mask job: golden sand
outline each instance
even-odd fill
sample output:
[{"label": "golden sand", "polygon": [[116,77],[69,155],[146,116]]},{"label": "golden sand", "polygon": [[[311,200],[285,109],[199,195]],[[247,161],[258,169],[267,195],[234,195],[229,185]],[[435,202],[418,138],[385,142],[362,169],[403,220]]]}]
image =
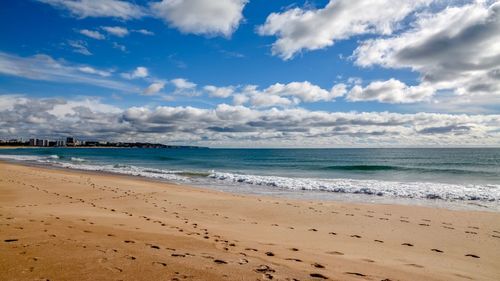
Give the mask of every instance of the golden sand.
[{"label": "golden sand", "polygon": [[0,280],[278,280],[500,280],[500,214],[491,212],[459,211],[411,206],[339,203],[335,202],[305,201],[259,196],[244,196],[151,181],[138,178],[73,171],[47,169],[0,163]]}]

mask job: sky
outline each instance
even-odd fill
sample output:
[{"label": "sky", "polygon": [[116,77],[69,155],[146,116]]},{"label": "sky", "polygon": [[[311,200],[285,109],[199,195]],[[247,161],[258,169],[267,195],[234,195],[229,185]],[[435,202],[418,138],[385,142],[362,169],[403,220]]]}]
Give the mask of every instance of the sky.
[{"label": "sky", "polygon": [[405,146],[500,146],[500,1],[395,0],[319,0],[315,1],[255,0],[160,0],[153,1],[97,0],[21,0],[0,1],[0,138],[39,137],[57,139],[72,135],[83,140],[142,141],[216,147],[382,147]]}]

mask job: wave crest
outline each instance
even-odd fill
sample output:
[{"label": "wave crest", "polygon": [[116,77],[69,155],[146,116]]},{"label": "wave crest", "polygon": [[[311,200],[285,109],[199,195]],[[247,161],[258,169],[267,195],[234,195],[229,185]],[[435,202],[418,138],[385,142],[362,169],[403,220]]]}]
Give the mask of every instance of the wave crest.
[{"label": "wave crest", "polygon": [[305,178],[293,178],[274,176],[268,176],[246,175],[227,173],[220,173],[214,172],[209,177],[222,181],[272,187],[281,189],[327,191],[325,192],[360,194],[406,198],[433,199],[439,199],[451,201],[459,200],[461,201],[474,200],[491,202],[500,201],[500,185],[463,185],[425,182],[401,182],[370,180],[340,179],[335,179],[321,180]]}]

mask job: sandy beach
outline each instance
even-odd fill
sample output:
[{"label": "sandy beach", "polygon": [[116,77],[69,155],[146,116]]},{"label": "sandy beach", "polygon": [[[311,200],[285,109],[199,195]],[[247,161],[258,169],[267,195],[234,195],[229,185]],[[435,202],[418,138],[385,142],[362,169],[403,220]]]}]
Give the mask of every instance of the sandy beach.
[{"label": "sandy beach", "polygon": [[4,163],[0,163],[0,280],[323,280],[497,280],[500,275],[500,214],[492,212],[460,211],[411,206],[362,204],[316,201],[301,201],[279,198],[236,195],[191,187],[150,181],[139,178],[63,170],[46,169]]}]

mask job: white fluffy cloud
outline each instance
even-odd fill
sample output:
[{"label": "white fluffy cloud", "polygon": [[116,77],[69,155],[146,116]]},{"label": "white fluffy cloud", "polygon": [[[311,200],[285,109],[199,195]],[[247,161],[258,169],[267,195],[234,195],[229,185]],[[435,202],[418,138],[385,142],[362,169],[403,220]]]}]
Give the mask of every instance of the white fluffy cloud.
[{"label": "white fluffy cloud", "polygon": [[98,40],[102,40],[106,37],[104,35],[97,31],[94,31],[86,29],[83,29],[79,31],[79,33],[88,37]]},{"label": "white fluffy cloud", "polygon": [[187,80],[188,79],[180,78],[175,78],[177,79],[173,79],[170,81],[176,88],[177,89],[192,89],[196,88],[197,84],[194,83]]},{"label": "white fluffy cloud", "polygon": [[232,98],[235,105],[242,105],[247,104],[256,107],[267,107],[278,106],[283,107],[297,105],[302,102],[313,103],[311,102],[330,101],[342,96],[347,92],[345,84],[337,84],[329,90],[324,89],[307,81],[301,82],[291,82],[287,84],[276,83],[266,88],[261,89],[256,85],[225,86],[219,87],[211,85],[204,86],[201,91],[197,89],[197,84],[182,78],[173,79],[169,82],[176,88],[174,93],[193,96],[204,93],[213,98]]},{"label": "white fluffy cloud", "polygon": [[251,95],[250,95],[248,99],[252,106],[257,107],[264,107],[285,106],[289,106],[294,104],[298,104],[300,102],[297,100],[293,101],[293,100],[275,95],[268,95],[261,93],[256,93]]},{"label": "white fluffy cloud", "polygon": [[137,30],[133,30],[133,32],[139,33],[145,35],[151,36],[155,34],[155,33],[146,29],[139,29]]},{"label": "white fluffy cloud", "polygon": [[233,104],[237,106],[246,104],[249,100],[249,97],[247,95],[243,94],[236,94],[234,95],[233,96]]},{"label": "white fluffy cloud", "polygon": [[164,82],[155,82],[151,84],[143,91],[144,96],[145,95],[153,95],[159,92],[164,88],[165,84]]},{"label": "white fluffy cloud", "polygon": [[223,98],[227,98],[231,96],[234,92],[234,87],[228,86],[230,87],[217,87],[212,85],[208,85],[203,88],[211,97]]},{"label": "white fluffy cloud", "polygon": [[126,1],[116,0],[41,0],[37,1],[48,4],[57,8],[67,10],[74,16],[79,18],[96,17],[113,17],[123,19],[125,20],[139,18],[145,16],[144,8]]},{"label": "white fluffy cloud", "polygon": [[123,37],[129,34],[129,33],[128,29],[123,27],[117,26],[102,26],[104,27],[100,27],[104,30],[109,34],[119,37]]},{"label": "white fluffy cloud", "polygon": [[244,0],[164,0],[160,2],[155,2],[151,4],[151,11],[154,15],[163,20],[171,26],[176,28],[184,33],[188,33],[208,35],[222,35],[228,37],[235,31],[243,17],[242,12],[244,7],[248,1]]},{"label": "white fluffy cloud", "polygon": [[[171,27],[175,28],[184,33],[189,33],[210,36],[222,36],[229,37],[238,27],[243,18],[243,9],[249,0],[173,0],[151,1],[148,5],[142,6],[130,2],[119,0],[36,0],[54,7],[68,11],[73,16],[81,19],[89,17],[112,17],[124,20],[137,19],[150,16],[160,19],[166,23]],[[115,36],[123,37],[128,35],[129,31],[122,27],[103,27],[107,32]],[[81,34],[94,38],[101,37],[93,31],[88,30]],[[151,31],[145,29],[134,30],[132,31],[146,35],[154,35]]]},{"label": "white fluffy cloud", "polygon": [[302,82],[293,82],[286,84],[277,83],[268,87],[263,91],[265,94],[272,95],[295,97],[305,102],[330,101],[345,94],[346,90],[345,85],[341,84],[337,85],[329,91],[322,88],[307,81]]},{"label": "white fluffy cloud", "polygon": [[436,13],[431,12],[420,14],[412,28],[396,36],[385,38],[370,39],[364,42],[353,52],[356,64],[365,67],[377,65],[389,68],[408,68],[420,74],[423,85],[430,86],[437,90],[450,90],[459,95],[461,100],[471,97],[500,96],[500,1],[477,1],[471,4],[446,8]]},{"label": "white fluffy cloud", "polygon": [[205,109],[193,107],[178,107],[160,106],[155,108],[145,107],[134,107],[122,109],[103,103],[96,99],[87,98],[77,100],[29,98],[17,95],[0,95],[0,137],[9,138],[14,130],[17,136],[63,137],[70,135],[92,139],[151,141],[175,143],[226,146],[275,146],[279,144],[285,146],[347,146],[412,145],[497,145],[500,140],[500,115],[435,114],[429,113],[405,114],[382,112],[368,112],[356,113],[313,111],[302,109],[259,109],[221,104],[213,108]]},{"label": "white fluffy cloud", "polygon": [[128,79],[145,78],[149,76],[149,72],[147,68],[143,66],[139,66],[133,71],[129,73],[123,73],[120,75],[124,78]]},{"label": "white fluffy cloud", "polygon": [[337,84],[329,90],[324,89],[307,81],[303,82],[291,82],[287,84],[277,83],[261,90],[255,85],[247,85],[238,91],[233,100],[234,104],[239,105],[249,103],[253,106],[259,107],[278,106],[285,106],[296,105],[302,102],[307,102],[307,103],[323,101],[331,101],[338,97],[342,96],[347,92],[345,84]]},{"label": "white fluffy cloud", "polygon": [[346,98],[351,101],[376,101],[386,103],[413,103],[417,102],[428,101],[435,93],[433,88],[424,85],[412,86],[408,86],[404,83],[398,80],[392,79],[385,81],[376,81],[371,83],[365,87],[363,87],[356,85],[350,90]]},{"label": "white fluffy cloud", "polygon": [[352,36],[364,34],[378,34],[389,35],[397,28],[397,24],[417,9],[431,2],[431,0],[418,0],[414,1],[404,0],[400,1],[382,0],[331,0],[323,9],[313,9],[293,8],[283,12],[270,14],[263,25],[258,28],[258,34],[263,35],[269,35],[278,37],[272,48],[273,55],[277,55],[286,60],[291,58],[298,52],[305,50],[317,50],[333,45],[335,41],[346,39]]}]

